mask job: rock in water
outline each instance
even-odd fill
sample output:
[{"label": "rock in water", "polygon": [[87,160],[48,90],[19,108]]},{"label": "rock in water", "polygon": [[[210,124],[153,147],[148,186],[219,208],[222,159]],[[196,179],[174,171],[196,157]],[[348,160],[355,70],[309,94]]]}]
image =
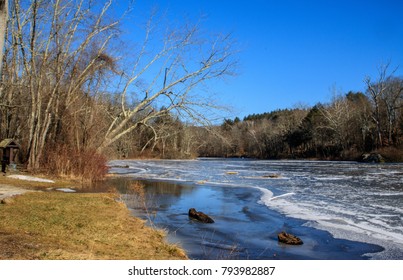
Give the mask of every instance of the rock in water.
[{"label": "rock in water", "polygon": [[361,161],[367,163],[384,163],[385,161],[385,159],[380,154],[376,153],[367,153],[362,155]]},{"label": "rock in water", "polygon": [[280,242],[291,245],[302,245],[303,243],[303,241],[299,238],[291,234],[289,234],[283,231],[284,232],[282,232],[278,234],[278,238],[279,242]]},{"label": "rock in water", "polygon": [[197,209],[191,208],[189,210],[189,217],[190,217],[204,223],[214,223],[214,220],[207,215],[202,212],[199,212],[195,210]]}]

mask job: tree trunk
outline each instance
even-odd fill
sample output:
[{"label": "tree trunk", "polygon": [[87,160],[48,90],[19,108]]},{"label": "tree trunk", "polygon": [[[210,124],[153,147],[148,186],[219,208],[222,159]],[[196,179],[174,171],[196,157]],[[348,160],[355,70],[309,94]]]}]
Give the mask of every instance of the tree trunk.
[{"label": "tree trunk", "polygon": [[[2,69],[4,49],[6,33],[8,14],[8,1],[6,0],[0,0],[0,82],[2,79]],[[0,86],[0,92],[1,94],[1,90],[2,86]]]}]

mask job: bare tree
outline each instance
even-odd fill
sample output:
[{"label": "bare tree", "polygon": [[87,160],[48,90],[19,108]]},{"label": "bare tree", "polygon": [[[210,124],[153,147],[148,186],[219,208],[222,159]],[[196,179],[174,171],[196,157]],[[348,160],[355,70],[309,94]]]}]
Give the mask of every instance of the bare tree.
[{"label": "bare tree", "polygon": [[[5,37],[6,35],[7,24],[8,16],[8,0],[0,0],[0,79],[1,81],[2,74],[3,54]],[[1,91],[1,86],[0,89]]]},{"label": "bare tree", "polygon": [[121,76],[124,81],[121,88],[117,89],[117,94],[120,100],[120,108],[119,113],[111,116],[111,122],[102,142],[99,146],[98,151],[102,151],[107,147],[140,125],[151,125],[151,121],[156,118],[173,112],[185,119],[189,119],[206,124],[209,120],[205,113],[219,106],[202,94],[206,82],[233,74],[234,67],[236,63],[233,59],[234,52],[233,43],[230,36],[217,35],[213,37],[205,38],[200,37],[200,31],[197,25],[178,28],[165,33],[159,46],[151,43],[152,32],[154,28],[150,19],[145,32],[145,39],[137,54],[130,71],[122,72]]},{"label": "bare tree", "polygon": [[122,20],[112,16],[113,0],[98,2],[90,0],[15,0],[10,7],[9,31],[6,42],[4,73],[7,77],[0,103],[1,126],[15,130],[12,134],[22,139],[29,170],[38,169],[45,156],[45,144],[56,149],[59,144],[73,146],[77,150],[89,147],[101,152],[124,136],[128,137],[138,126],[143,126],[154,133],[154,140],[166,145],[166,139],[176,134],[159,128],[154,120],[171,115],[176,118],[209,123],[208,113],[219,108],[204,92],[208,81],[231,75],[235,65],[233,46],[230,36],[202,36],[198,25],[178,27],[158,33],[150,20],[145,29],[144,41],[139,44],[139,48],[126,56],[121,45],[118,49],[120,34],[119,25]]},{"label": "bare tree", "polygon": [[385,107],[387,120],[387,138],[389,144],[394,144],[398,139],[398,125],[397,127],[398,119],[398,113],[403,107],[403,80],[399,78],[389,77],[386,83],[387,88],[382,98],[382,101]]},{"label": "bare tree", "polygon": [[[88,94],[95,95],[98,89],[94,88],[92,81],[101,70],[110,66],[112,60],[107,54],[110,43],[116,34],[115,27],[118,21],[110,21],[106,19],[107,11],[112,4],[112,0],[106,1],[104,5],[98,6],[93,1],[87,0],[74,1],[70,0],[60,0],[54,1],[36,0],[30,1],[14,0],[10,28],[12,48],[8,68],[10,80],[15,82],[10,87],[17,87],[23,90],[28,97],[25,107],[29,113],[26,123],[28,133],[27,146],[28,169],[38,169],[43,155],[45,142],[49,142],[57,134],[59,121],[63,113],[68,111],[77,100]],[[10,89],[10,94],[16,94],[16,90]],[[95,14],[93,10],[99,10]]]},{"label": "bare tree", "polygon": [[372,118],[376,126],[376,129],[378,146],[383,147],[383,140],[382,117],[382,108],[384,96],[386,91],[388,87],[388,68],[390,67],[390,63],[380,66],[378,70],[379,76],[375,83],[373,82],[370,77],[366,77],[364,81],[367,87],[367,94],[373,104],[373,109]]},{"label": "bare tree", "polygon": [[346,147],[346,141],[348,134],[348,128],[351,116],[349,106],[347,99],[343,96],[337,93],[336,89],[333,89],[333,96],[331,104],[328,106],[318,107],[323,116],[326,122],[322,124],[319,128],[328,130],[332,132],[338,145],[343,149]]}]

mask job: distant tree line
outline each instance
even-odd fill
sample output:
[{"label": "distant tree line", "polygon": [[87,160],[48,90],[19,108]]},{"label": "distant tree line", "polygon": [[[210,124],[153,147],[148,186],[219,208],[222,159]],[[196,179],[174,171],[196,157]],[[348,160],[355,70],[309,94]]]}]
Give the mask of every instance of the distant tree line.
[{"label": "distant tree line", "polygon": [[376,151],[384,155],[390,161],[403,161],[403,78],[387,75],[388,65],[381,67],[377,80],[365,79],[366,92],[349,92],[345,94],[335,93],[332,100],[327,104],[317,104],[310,108],[301,108],[278,110],[261,114],[253,114],[245,117],[241,122],[239,118],[225,120],[221,126],[215,128],[216,133],[204,136],[209,140],[199,150],[199,154],[204,156],[249,157],[268,159],[295,158],[340,159],[354,160],[359,159],[363,153]]}]

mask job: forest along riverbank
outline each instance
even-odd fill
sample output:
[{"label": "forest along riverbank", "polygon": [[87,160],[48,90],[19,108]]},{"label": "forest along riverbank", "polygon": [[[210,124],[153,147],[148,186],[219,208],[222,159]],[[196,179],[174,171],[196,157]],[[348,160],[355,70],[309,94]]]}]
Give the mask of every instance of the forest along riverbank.
[{"label": "forest along riverbank", "polygon": [[[143,211],[144,207],[138,207],[132,194],[125,195],[126,203],[138,215],[147,218],[149,222],[170,230],[169,238],[173,241],[179,242],[191,258],[200,259],[232,258],[249,259],[361,259],[369,258],[378,259],[403,259],[401,208],[403,196],[401,177],[398,173],[402,166],[386,165],[381,166],[342,162],[276,161],[224,160],[199,159],[191,161],[114,161],[110,163],[112,172],[123,177],[113,179],[115,185],[119,186],[124,194],[124,188],[134,180],[142,179],[147,200],[147,211]],[[303,238],[304,245],[296,247],[278,244],[277,235],[282,229]],[[213,224],[200,224],[188,218],[187,213],[191,207],[209,214],[217,223]],[[388,182],[382,182],[387,178]]]}]

